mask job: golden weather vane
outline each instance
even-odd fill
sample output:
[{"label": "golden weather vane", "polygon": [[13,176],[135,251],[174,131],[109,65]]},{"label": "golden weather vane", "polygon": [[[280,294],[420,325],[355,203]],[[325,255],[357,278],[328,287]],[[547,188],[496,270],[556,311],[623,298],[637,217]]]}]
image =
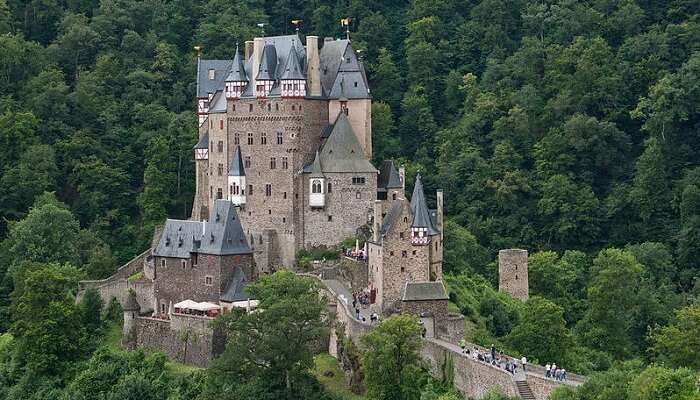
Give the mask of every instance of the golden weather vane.
[{"label": "golden weather vane", "polygon": [[346,39],[349,40],[349,33],[350,35],[349,27],[351,22],[351,18],[349,17],[345,17],[340,20],[341,26],[347,27],[346,28]]},{"label": "golden weather vane", "polygon": [[199,45],[197,45],[193,47],[196,52],[197,52],[197,57],[201,57],[203,47]]},{"label": "golden weather vane", "polygon": [[299,34],[300,26],[303,22],[303,20],[299,19],[290,20],[293,25],[295,25],[295,32]]}]

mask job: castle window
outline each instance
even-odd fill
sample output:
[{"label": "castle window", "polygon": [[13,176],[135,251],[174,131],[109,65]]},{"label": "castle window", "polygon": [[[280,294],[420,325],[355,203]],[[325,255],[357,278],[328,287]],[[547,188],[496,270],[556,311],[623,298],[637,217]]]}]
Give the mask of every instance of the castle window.
[{"label": "castle window", "polygon": [[283,192],[283,199],[287,199],[287,192]]},{"label": "castle window", "polygon": [[232,111],[236,111],[236,106],[234,105],[236,104],[232,105]]},{"label": "castle window", "polygon": [[405,251],[402,251],[402,258],[406,258],[407,256],[407,251],[403,250]]},{"label": "castle window", "polygon": [[248,195],[251,196],[252,196],[253,192],[253,186],[254,185],[250,184],[248,186]]},{"label": "castle window", "polygon": [[413,254],[415,257],[416,253],[416,250],[413,250],[412,252],[412,256]]},{"label": "castle window", "polygon": [[209,69],[208,72],[208,76],[209,80],[214,80],[216,76],[216,72],[215,69]]},{"label": "castle window", "polygon": [[219,163],[217,167],[217,170],[218,176],[222,176],[223,174],[223,164],[221,163]]},{"label": "castle window", "polygon": [[340,104],[340,108],[341,112],[346,113],[344,114],[349,115],[347,104],[347,101],[341,101]]},{"label": "castle window", "polygon": [[214,187],[210,186],[210,198],[213,198],[213,188]]},{"label": "castle window", "polygon": [[328,218],[328,222],[332,222],[332,215],[329,215]]},{"label": "castle window", "polygon": [[217,191],[217,199],[222,199],[223,197],[223,192],[221,188],[218,188]]},{"label": "castle window", "polygon": [[197,266],[198,262],[198,254],[196,253],[191,253],[192,255],[191,254],[192,264],[191,262],[192,268],[195,268]]},{"label": "castle window", "polygon": [[356,80],[354,83],[354,87],[358,87],[358,83]]},{"label": "castle window", "polygon": [[283,144],[283,133],[281,132],[277,132],[277,144]]},{"label": "castle window", "polygon": [[166,267],[166,261],[165,259],[161,259],[161,267]]},{"label": "castle window", "polygon": [[213,277],[211,276],[205,276],[205,285],[210,286],[214,285],[213,284]]},{"label": "castle window", "polygon": [[288,169],[288,158],[286,157],[282,157],[282,169]]},{"label": "castle window", "polygon": [[271,215],[271,209],[268,209],[268,214]]},{"label": "castle window", "polygon": [[253,132],[248,132],[248,144],[253,144]]},{"label": "castle window", "polygon": [[518,280],[518,276],[516,273],[515,278],[515,280]]},{"label": "castle window", "polygon": [[392,200],[396,200],[397,198],[397,194],[394,192],[392,195]]},{"label": "castle window", "polygon": [[262,235],[259,235],[259,244],[263,244],[263,240]]},{"label": "castle window", "polygon": [[403,273],[405,272],[405,267],[403,266],[402,265],[400,269],[402,274]]},{"label": "castle window", "polygon": [[251,166],[251,157],[249,156],[245,156],[244,161],[244,167],[246,168],[250,168]]},{"label": "castle window", "polygon": [[240,134],[236,133],[234,136],[234,143],[235,145],[239,145],[240,143]]},{"label": "castle window", "polygon": [[322,193],[321,181],[319,180],[314,180],[312,183],[312,193],[317,194]]},{"label": "castle window", "polygon": [[353,177],[352,180],[352,184],[355,185],[364,185],[365,183],[365,177]]},{"label": "castle window", "polygon": [[294,104],[292,106],[292,111],[295,111],[296,108]]},{"label": "castle window", "polygon": [[220,121],[220,128],[218,129],[223,129],[223,123],[224,123],[223,119],[221,120]]},{"label": "castle window", "polygon": [[279,111],[279,104],[275,104],[276,111]]},{"label": "castle window", "polygon": [[361,199],[361,192],[356,192],[356,199]]},{"label": "castle window", "polygon": [[270,162],[270,169],[276,169],[276,159],[275,157],[271,157]]},{"label": "castle window", "polygon": [[165,314],[166,312],[166,305],[165,303],[161,303],[161,314]]},{"label": "castle window", "polygon": [[217,145],[217,149],[219,153],[221,153],[223,152],[223,148],[224,146],[223,141],[218,141]]},{"label": "castle window", "polygon": [[286,219],[284,216],[282,219],[283,224],[284,223],[286,223]]},{"label": "castle window", "polygon": [[253,110],[253,104],[249,104],[249,112],[252,112]]},{"label": "castle window", "polygon": [[213,121],[214,120],[210,119],[210,128],[213,128]]},{"label": "castle window", "polygon": [[402,239],[404,238],[404,233],[402,232],[401,231],[399,235],[401,240]]},{"label": "castle window", "polygon": [[394,256],[394,251],[390,251],[390,256]]},{"label": "castle window", "polygon": [[265,187],[265,192],[266,196],[271,196],[272,193],[271,184],[266,184]]},{"label": "castle window", "polygon": [[265,145],[267,144],[267,140],[266,133],[262,132],[264,133],[261,133],[261,145]]},{"label": "castle window", "polygon": [[183,270],[186,269],[186,261],[184,260],[181,261],[181,266]]},{"label": "castle window", "polygon": [[268,112],[272,111],[271,110],[271,104],[268,103]]}]

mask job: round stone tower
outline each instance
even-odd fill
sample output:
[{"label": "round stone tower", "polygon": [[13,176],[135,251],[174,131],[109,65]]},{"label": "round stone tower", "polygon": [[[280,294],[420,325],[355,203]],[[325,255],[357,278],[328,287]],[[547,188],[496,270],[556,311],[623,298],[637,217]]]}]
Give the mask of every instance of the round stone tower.
[{"label": "round stone tower", "polygon": [[140,310],[140,305],[139,305],[134,291],[130,290],[124,305],[123,306],[123,326],[122,345],[128,349],[134,349],[136,346],[136,318],[139,314]]},{"label": "round stone tower", "polygon": [[524,301],[529,298],[528,275],[528,251],[520,249],[505,249],[499,251],[498,259],[499,275],[499,291],[508,293],[513,297]]}]

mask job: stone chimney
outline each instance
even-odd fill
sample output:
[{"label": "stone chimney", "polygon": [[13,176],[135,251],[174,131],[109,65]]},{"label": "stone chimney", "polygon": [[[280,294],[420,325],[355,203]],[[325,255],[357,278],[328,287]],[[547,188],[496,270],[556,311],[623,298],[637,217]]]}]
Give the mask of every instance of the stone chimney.
[{"label": "stone chimney", "polygon": [[380,240],[381,235],[380,230],[383,223],[382,210],[382,200],[375,200],[373,212],[374,216],[373,221],[373,230],[372,228],[373,236],[373,242],[378,243]]},{"label": "stone chimney", "polygon": [[245,41],[244,54],[245,61],[247,61],[251,56],[253,52],[254,41]]},{"label": "stone chimney", "polygon": [[528,273],[528,251],[520,249],[507,249],[499,251],[498,257],[499,277],[499,291],[508,293],[513,297],[520,300],[525,301],[529,298]]},{"label": "stone chimney", "polygon": [[399,166],[399,170],[398,170],[400,178],[401,178],[402,186],[402,190],[405,197],[405,187],[406,183],[405,176],[406,175],[405,164],[404,166],[403,164]]},{"label": "stone chimney", "polygon": [[260,67],[262,56],[263,51],[265,44],[265,38],[255,38],[254,40],[252,58],[251,76],[249,80],[255,94],[256,86],[256,80]]},{"label": "stone chimney", "polygon": [[436,193],[437,210],[437,220],[438,228],[440,232],[440,238],[441,242],[444,242],[444,231],[443,208],[443,193],[442,189],[438,189]]},{"label": "stone chimney", "polygon": [[320,61],[318,45],[318,36],[307,36],[306,39],[307,63],[307,76],[308,94],[314,97],[321,96],[320,69]]}]

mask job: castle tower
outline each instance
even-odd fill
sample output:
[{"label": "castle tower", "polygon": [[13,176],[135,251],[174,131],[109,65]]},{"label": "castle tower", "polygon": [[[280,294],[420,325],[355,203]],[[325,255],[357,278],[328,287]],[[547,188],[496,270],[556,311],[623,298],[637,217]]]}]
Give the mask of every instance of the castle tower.
[{"label": "castle tower", "polygon": [[303,74],[299,59],[299,55],[297,51],[295,42],[292,42],[282,74],[280,77],[281,93],[281,97],[286,98],[302,98],[306,96],[306,79]]},{"label": "castle tower", "polygon": [[126,302],[123,306],[123,326],[122,345],[129,350],[135,348],[137,340],[136,335],[136,318],[139,314],[140,310],[140,306],[137,302],[135,292],[131,289],[127,296]]},{"label": "castle tower", "polygon": [[240,146],[236,146],[229,168],[228,179],[228,200],[237,206],[244,206],[246,202],[246,197],[245,193],[246,187],[246,182],[245,171],[240,150]]},{"label": "castle tower", "polygon": [[272,44],[265,44],[261,57],[259,71],[256,77],[255,86],[255,95],[259,98],[264,98],[269,95],[276,80],[275,73],[277,66],[277,55],[275,46]]},{"label": "castle tower", "polygon": [[232,100],[239,99],[243,93],[248,83],[248,78],[246,74],[244,64],[237,45],[234,58],[232,63],[231,70],[225,81],[225,95],[227,100]]},{"label": "castle tower", "polygon": [[528,251],[520,249],[505,249],[499,251],[498,259],[499,275],[499,291],[508,293],[513,297],[524,301],[529,298],[528,275]]}]

